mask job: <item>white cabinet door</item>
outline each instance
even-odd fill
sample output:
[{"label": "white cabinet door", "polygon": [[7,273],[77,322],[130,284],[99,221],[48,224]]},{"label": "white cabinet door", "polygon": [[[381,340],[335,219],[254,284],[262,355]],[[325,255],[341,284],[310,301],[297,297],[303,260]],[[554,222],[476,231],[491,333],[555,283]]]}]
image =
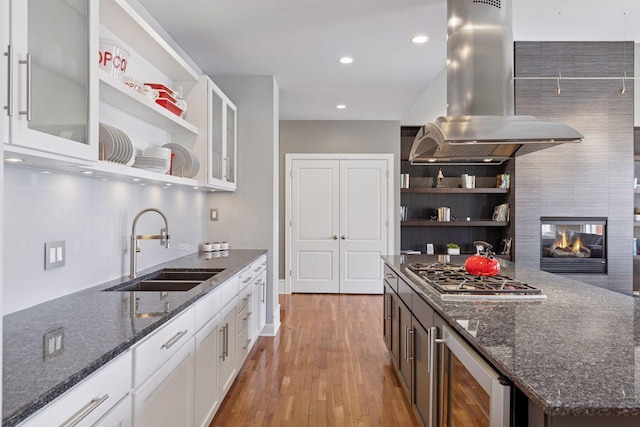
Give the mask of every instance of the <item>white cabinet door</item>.
[{"label": "white cabinet door", "polygon": [[388,252],[389,233],[388,212],[388,168],[386,160],[332,160],[294,159],[292,165],[290,204],[291,208],[291,287],[294,292],[333,293],[382,293],[382,267],[380,256]]},{"label": "white cabinet door", "polygon": [[236,305],[234,300],[223,309],[220,314],[220,320],[218,338],[218,374],[219,396],[224,396],[227,392],[232,384],[237,372],[236,369]]},{"label": "white cabinet door", "polygon": [[193,426],[194,398],[194,343],[192,338],[161,368],[157,371],[140,387],[133,392],[134,418],[135,427],[181,426]]},{"label": "white cabinet door", "polygon": [[132,427],[132,399],[130,395],[127,395],[113,408],[91,427]]},{"label": "white cabinet door", "polygon": [[294,160],[292,165],[291,206],[291,287],[294,292],[339,293],[339,252],[340,244],[338,237],[340,231],[339,222],[339,161],[327,160]]},{"label": "white cabinet door", "polygon": [[97,85],[97,13],[98,3],[85,0],[25,0],[11,2],[11,31],[9,68],[12,72],[9,91],[10,145],[23,147],[60,155],[92,160],[97,160],[97,132],[93,130],[97,111],[95,96]]},{"label": "white cabinet door", "polygon": [[386,160],[341,160],[340,167],[340,292],[355,294],[368,293],[379,294],[383,293],[381,256],[387,253],[387,231],[388,227],[387,208],[387,188],[388,182]]},{"label": "white cabinet door", "polygon": [[208,426],[214,415],[218,407],[220,400],[218,393],[218,368],[219,316],[216,315],[196,334],[195,339],[195,411],[194,415],[196,427],[204,427]]}]

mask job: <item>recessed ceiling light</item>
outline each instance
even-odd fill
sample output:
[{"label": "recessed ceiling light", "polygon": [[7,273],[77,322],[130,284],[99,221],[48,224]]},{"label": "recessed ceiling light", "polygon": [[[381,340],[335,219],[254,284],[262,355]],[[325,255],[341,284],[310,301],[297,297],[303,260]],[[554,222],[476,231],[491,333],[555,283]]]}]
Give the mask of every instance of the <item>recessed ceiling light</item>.
[{"label": "recessed ceiling light", "polygon": [[137,182],[142,180],[139,178],[133,178],[133,181]]},{"label": "recessed ceiling light", "polygon": [[49,174],[53,173],[50,171],[44,170],[40,172],[43,174]]},{"label": "recessed ceiling light", "polygon": [[195,190],[198,190],[200,188],[197,186],[191,187]]},{"label": "recessed ceiling light", "polygon": [[425,43],[429,40],[428,36],[424,35],[416,35],[410,40],[415,44],[421,44]]},{"label": "recessed ceiling light", "polygon": [[339,62],[343,64],[350,64],[354,61],[352,57],[344,56],[339,59]]},{"label": "recessed ceiling light", "polygon": [[25,161],[23,160],[25,159],[15,158],[5,158],[5,162],[12,163],[17,163]]},{"label": "recessed ceiling light", "polygon": [[95,173],[91,171],[83,171],[80,173],[87,175],[92,175]]},{"label": "recessed ceiling light", "polygon": [[335,108],[340,109],[346,109],[346,105],[342,104],[339,104],[335,106],[337,107]]}]

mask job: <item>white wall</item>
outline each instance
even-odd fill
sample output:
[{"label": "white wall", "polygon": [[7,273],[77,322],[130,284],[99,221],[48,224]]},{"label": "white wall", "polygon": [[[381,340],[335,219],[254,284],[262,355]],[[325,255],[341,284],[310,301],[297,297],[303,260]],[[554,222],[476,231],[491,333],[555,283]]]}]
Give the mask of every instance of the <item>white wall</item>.
[{"label": "white wall", "polygon": [[[400,162],[400,123],[396,121],[280,121],[280,184],[279,188],[280,224],[280,258],[279,275],[280,279],[285,279],[285,265],[284,206],[286,197],[284,176],[285,168],[284,156],[288,153],[390,153],[394,155],[395,191],[393,203],[395,212],[399,212],[400,200],[399,186]],[[399,240],[400,232],[399,221],[395,221],[394,244],[395,252],[399,254],[400,246]]]},{"label": "white wall", "polygon": [[[204,220],[204,194],[192,190],[187,191],[176,188],[164,189],[157,186],[117,181],[103,181],[99,179],[60,173],[45,174],[38,170],[6,165],[4,175],[4,298],[3,309],[6,314],[116,278],[129,275],[129,243],[133,218],[142,209],[152,207],[161,209],[168,217],[172,247],[167,250],[157,241],[140,242],[141,251],[138,255],[138,268],[142,269],[195,252],[205,239]],[[66,244],[66,266],[44,271],[44,242],[64,240]],[[156,234],[163,224],[160,215],[149,212],[138,220],[138,234]]]},{"label": "white wall", "polygon": [[256,249],[268,249],[268,270],[267,326],[274,331],[279,327],[279,318],[277,269],[272,266],[278,266],[278,206],[277,202],[278,186],[278,84],[272,76],[241,76],[239,77],[213,77],[214,81],[236,105],[238,109],[238,189],[235,193],[211,192],[207,199],[207,208],[218,208],[219,221],[207,222],[207,236],[210,241],[229,241],[231,248]]},{"label": "white wall", "polygon": [[437,117],[446,115],[447,105],[447,83],[446,68],[445,66],[426,89],[416,100],[406,112],[401,121],[401,126],[420,126],[428,122],[434,121]]}]

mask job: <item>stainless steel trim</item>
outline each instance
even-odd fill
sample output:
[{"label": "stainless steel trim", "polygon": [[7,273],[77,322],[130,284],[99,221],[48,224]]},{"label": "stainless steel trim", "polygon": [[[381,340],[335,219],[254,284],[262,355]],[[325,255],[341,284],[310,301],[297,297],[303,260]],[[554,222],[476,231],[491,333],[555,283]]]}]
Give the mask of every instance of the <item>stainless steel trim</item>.
[{"label": "stainless steel trim", "polygon": [[109,398],[108,393],[103,396],[98,398],[94,398],[90,401],[83,407],[66,421],[59,426],[61,427],[71,427],[75,426],[85,418],[92,412]]},{"label": "stainless steel trim", "polygon": [[409,329],[409,355],[408,360],[410,361],[414,360],[415,342],[415,330],[413,327]]},{"label": "stainless steel trim", "polygon": [[183,330],[185,331],[180,331],[164,344],[161,347],[161,349],[169,349],[178,342],[181,338],[187,334],[188,330]]},{"label": "stainless steel trim", "polygon": [[20,115],[26,115],[27,121],[31,121],[31,112],[32,90],[32,63],[31,54],[26,54],[26,60],[20,60],[18,64],[25,65],[26,63],[26,74],[27,78],[26,87],[26,110],[22,111],[18,111]]},{"label": "stainless steel trim", "polygon": [[13,117],[13,48],[11,45],[7,45],[7,52],[3,55],[7,56],[7,104],[5,108],[9,117]]},{"label": "stainless steel trim", "polygon": [[510,395],[510,390],[511,386],[500,380],[501,376],[486,362],[459,335],[446,325],[443,325],[443,340],[451,352],[455,355],[465,368],[474,378],[490,397],[490,427],[509,427]]}]

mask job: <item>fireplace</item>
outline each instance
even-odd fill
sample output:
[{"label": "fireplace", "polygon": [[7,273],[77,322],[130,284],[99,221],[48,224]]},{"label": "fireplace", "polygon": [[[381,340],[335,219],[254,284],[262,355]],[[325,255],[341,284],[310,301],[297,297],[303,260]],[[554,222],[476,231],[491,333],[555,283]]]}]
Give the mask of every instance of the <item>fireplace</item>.
[{"label": "fireplace", "polygon": [[556,273],[587,273],[602,274],[607,272],[606,229],[607,219],[599,217],[541,217],[541,261],[540,266],[541,270]]}]

